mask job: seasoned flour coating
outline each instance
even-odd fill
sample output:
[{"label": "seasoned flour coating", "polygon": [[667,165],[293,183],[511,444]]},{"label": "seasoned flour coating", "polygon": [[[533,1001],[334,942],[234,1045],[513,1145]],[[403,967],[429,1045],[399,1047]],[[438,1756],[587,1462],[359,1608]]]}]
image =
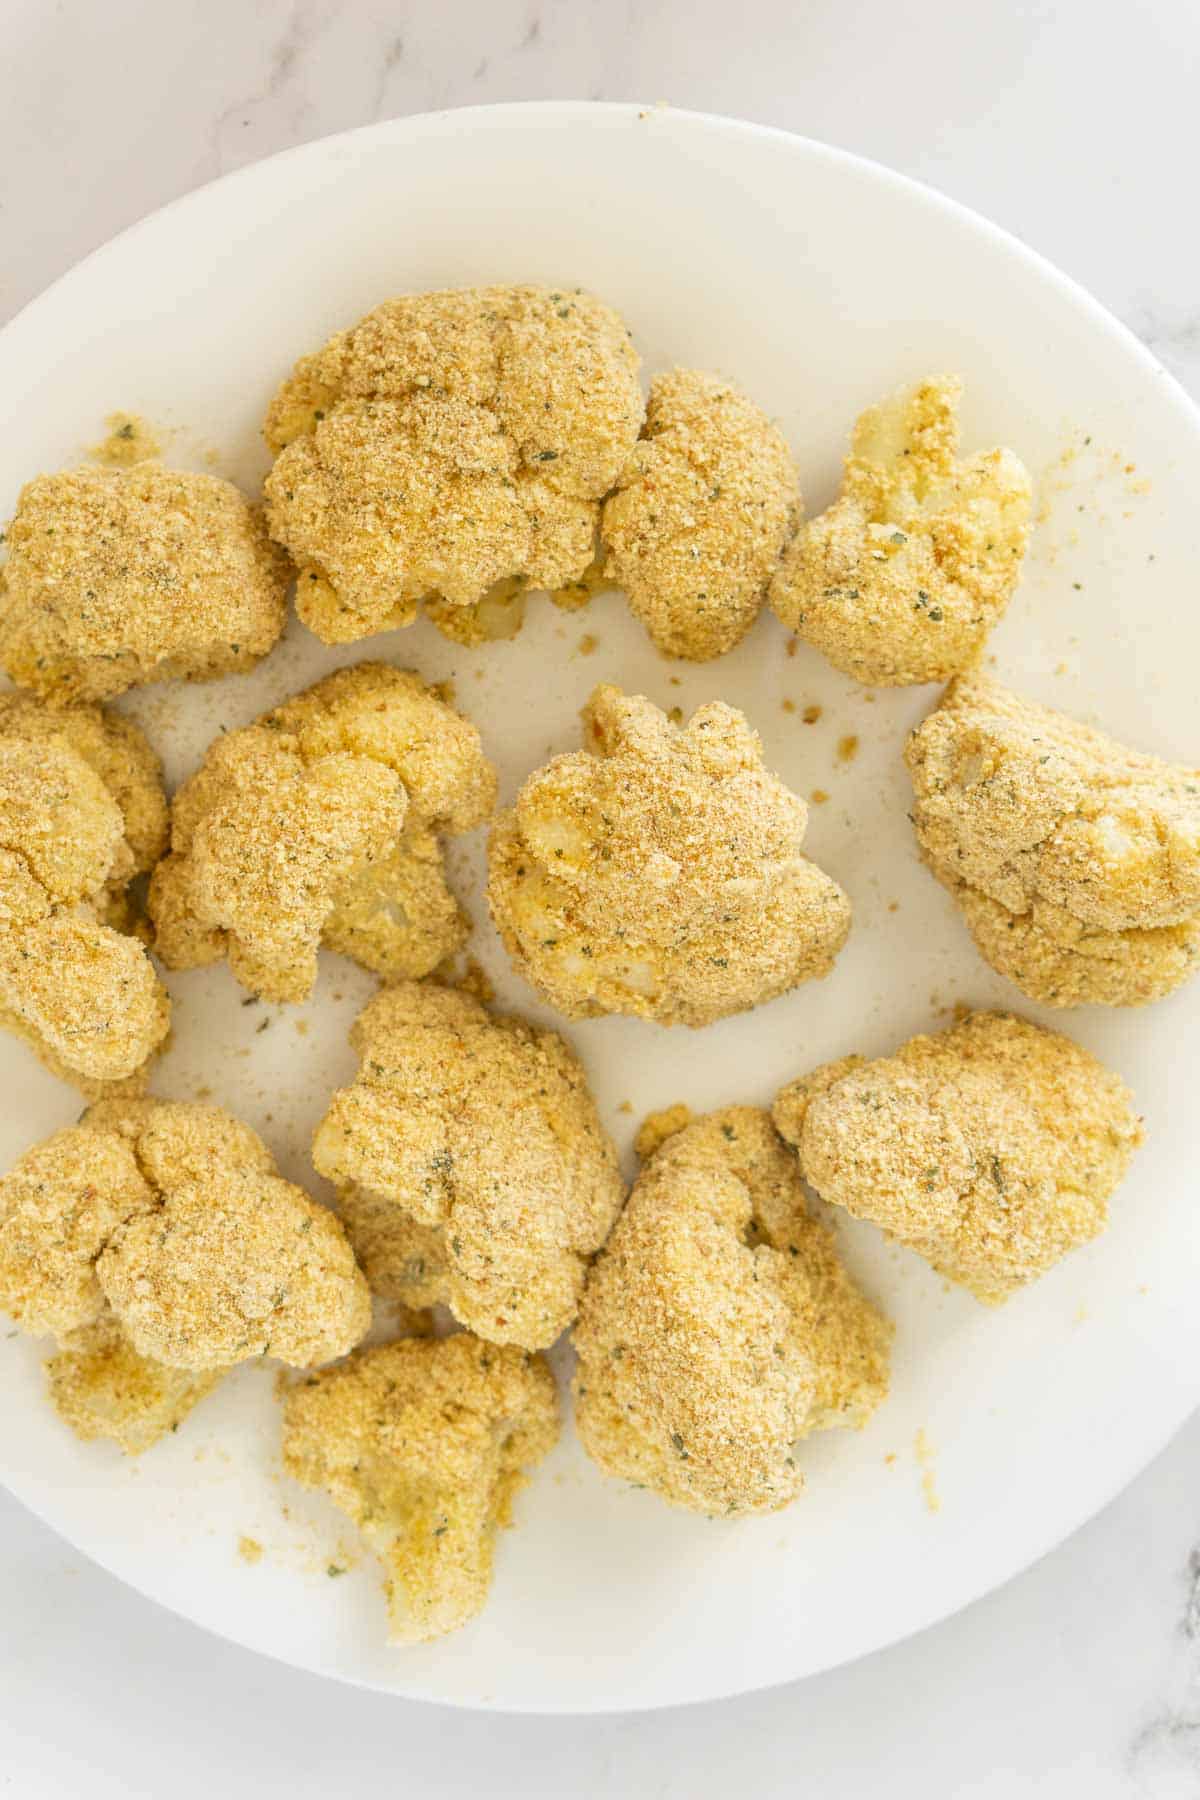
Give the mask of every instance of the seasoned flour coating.
[{"label": "seasoned flour coating", "polygon": [[607,574],[625,591],[632,609],[665,655],[702,662],[724,654],[744,637],[764,604],[769,580],[799,520],[800,498],[797,474],[787,443],[766,416],[736,387],[700,370],[676,369],[653,381],[641,438],[603,509],[601,524]]},{"label": "seasoned flour coating", "polygon": [[962,385],[955,379],[936,376],[869,409],[858,419],[838,501],[799,530],[772,584],[770,602],[780,620],[847,674],[870,685],[902,685],[945,680],[969,666],[1008,605],[1019,577],[1029,535],[1031,480],[1018,458],[1008,449],[992,449],[959,461],[957,409]]},{"label": "seasoned flour coating", "polygon": [[285,1471],[306,1487],[324,1490],[357,1525],[384,1567],[392,1643],[424,1642],[455,1630],[480,1612],[489,1593],[497,1529],[510,1525],[514,1496],[557,1439],[559,1424],[554,1381],[542,1357],[488,1344],[465,1332],[446,1338],[410,1338],[368,1350],[291,1388],[284,1405],[283,1450]]},{"label": "seasoned flour coating", "polygon": [[588,293],[523,285],[417,293],[389,300],[298,363],[270,406],[264,436],[277,459],[266,484],[270,528],[298,563],[297,608],[304,622],[327,643],[348,642],[411,623],[421,600],[437,602],[438,615],[476,606],[500,583],[554,590],[583,577],[592,560],[600,503],[629,458],[644,414],[637,357],[622,321]]},{"label": "seasoned flour coating", "polygon": [[338,1186],[341,1212],[373,1291],[419,1309],[444,1302],[464,1325],[488,1340],[534,1349],[548,1347],[572,1321],[589,1259],[606,1237],[625,1195],[614,1149],[602,1127],[581,1066],[563,1039],[512,1017],[494,1016],[465,992],[407,982],[382,992],[363,1010],[351,1033],[361,1064],[354,1083],[336,1094],[314,1137],[313,1163]]},{"label": "seasoned flour coating", "polygon": [[52,1396],[59,1411],[83,1436],[110,1435],[130,1449],[142,1449],[179,1420],[228,1365],[268,1354],[303,1368],[343,1355],[361,1339],[370,1324],[370,1296],[338,1220],[278,1174],[269,1152],[255,1133],[219,1107],[147,1099],[105,1101],[27,1152],[0,1181],[0,1304],[27,1332],[54,1335],[65,1353],[51,1363]]},{"label": "seasoned flour coating", "polygon": [[235,977],[254,992],[274,1001],[303,1000],[312,989],[321,944],[392,980],[425,975],[463,943],[470,926],[446,884],[440,833],[466,831],[491,814],[496,780],[474,728],[414,673],[367,663],[337,672],[243,728],[214,740],[198,772],[178,791],[172,810],[172,852],[156,869],[149,900],[159,953],[170,968],[194,967],[227,957]]},{"label": "seasoned flour coating", "polygon": [[0,662],[15,682],[58,700],[103,699],[142,683],[172,678],[205,679],[250,669],[272,648],[284,627],[290,570],[285,556],[269,539],[260,513],[226,480],[144,462],[127,469],[85,467],[35,478],[21,491],[15,517],[7,528],[8,560],[0,576]]},{"label": "seasoned flour coating", "polygon": [[126,893],[131,881],[150,867],[164,848],[167,815],[158,761],[137,726],[92,706],[51,706],[25,694],[0,694],[0,1024],[24,1038],[49,1069],[88,1092],[134,1078],[169,1030],[169,1000],[138,937],[129,934],[134,920]]},{"label": "seasoned flour coating", "polygon": [[494,920],[518,971],[568,1018],[624,1012],[669,1025],[700,1026],[761,1003],[829,970],[849,930],[850,904],[840,887],[800,853],[808,816],[804,802],[762,767],[761,742],[742,714],[718,701],[700,708],[685,726],[675,726],[651,701],[601,685],[584,709],[584,751],[559,756],[527,779],[512,809],[497,816],[490,847],[489,901]]},{"label": "seasoned flour coating", "polygon": [[891,1056],[874,1061],[849,1056],[798,1080],[780,1092],[773,1113],[778,1129],[796,1148],[803,1173],[822,1198],[876,1224],[987,1305],[998,1304],[1105,1229],[1108,1201],[1144,1134],[1124,1083],[1068,1038],[1005,1014],[974,1014],[943,1034],[913,1038]]},{"label": "seasoned flour coating", "polygon": [[1181,984],[1200,965],[1200,769],[1175,766],[1128,748],[1067,716],[1019,697],[990,678],[975,675],[957,680],[909,741],[905,753],[915,792],[913,821],[925,861],[958,902],[981,955],[1032,999],[1063,1007],[1083,1004],[1136,1005],[1160,998]]},{"label": "seasoned flour coating", "polygon": [[606,1472],[651,1488],[670,1502],[709,1514],[774,1511],[788,1504],[804,1486],[795,1443],[816,1429],[862,1425],[887,1394],[891,1327],[856,1288],[839,1260],[831,1231],[808,1213],[797,1166],[763,1111],[737,1106],[705,1117],[668,1136],[651,1157],[588,1280],[573,1338],[579,1361],[575,1387],[577,1425],[585,1448]]},{"label": "seasoned flour coating", "polygon": [[51,1357],[46,1364],[50,1401],[65,1424],[82,1440],[109,1439],[128,1455],[141,1454],[169,1432],[174,1432],[193,1409],[220,1382],[223,1369],[194,1370],[169,1366],[137,1352],[111,1313],[105,1313],[98,1322],[73,1334],[70,1346]]}]

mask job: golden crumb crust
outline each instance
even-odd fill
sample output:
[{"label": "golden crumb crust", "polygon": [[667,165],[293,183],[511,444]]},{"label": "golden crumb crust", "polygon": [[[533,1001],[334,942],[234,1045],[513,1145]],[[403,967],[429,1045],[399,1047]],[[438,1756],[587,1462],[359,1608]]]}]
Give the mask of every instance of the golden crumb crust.
[{"label": "golden crumb crust", "polygon": [[761,1003],[829,970],[849,931],[850,904],[840,886],[800,853],[808,817],[804,802],[762,767],[761,742],[741,713],[717,701],[700,708],[685,726],[676,726],[649,700],[600,685],[584,710],[584,751],[559,756],[526,779],[513,808],[498,815],[491,838],[488,897],[493,918],[517,970],[568,1018],[624,1012],[669,1025],[700,1026]]},{"label": "golden crumb crust", "polygon": [[855,1287],[838,1257],[832,1232],[808,1212],[796,1163],[761,1110],[737,1106],[697,1119],[665,1138],[646,1165],[586,1285],[573,1340],[579,1360],[575,1386],[577,1424],[584,1447],[606,1472],[648,1487],[674,1504],[713,1515],[775,1511],[793,1500],[804,1484],[794,1446],[810,1432],[834,1426],[861,1426],[887,1394],[891,1327]]},{"label": "golden crumb crust", "polygon": [[165,1435],[175,1431],[192,1410],[220,1381],[223,1371],[173,1368],[136,1352],[111,1313],[105,1313],[98,1322],[74,1334],[70,1346],[47,1360],[46,1369],[50,1401],[63,1422],[83,1441],[111,1440],[127,1455],[140,1455]]},{"label": "golden crumb crust", "polygon": [[491,1014],[468,993],[408,982],[385,990],[366,1007],[351,1032],[361,1063],[354,1083],[336,1094],[314,1137],[313,1161],[337,1185],[342,1216],[373,1291],[419,1309],[444,1302],[460,1322],[485,1339],[532,1349],[548,1347],[573,1320],[589,1258],[605,1239],[625,1195],[614,1149],[601,1125],[582,1067],[563,1038],[515,1018]]},{"label": "golden crumb crust", "polygon": [[170,968],[195,967],[227,957],[233,973],[250,990],[274,1001],[301,1000],[311,991],[322,943],[390,980],[424,976],[463,944],[470,926],[446,882],[440,834],[468,830],[490,815],[496,780],[474,727],[413,672],[366,663],[340,670],[262,716],[255,724],[215,739],[200,768],[180,789],[173,803],[171,852],[155,870],[148,901],[159,953]]},{"label": "golden crumb crust", "polygon": [[1028,538],[1031,507],[1031,479],[1016,455],[1004,448],[958,459],[960,383],[956,378],[933,377],[865,411],[856,424],[839,499],[798,531],[772,583],[770,602],[779,619],[851,677],[871,685],[902,685],[945,680],[970,666],[1008,604],[1019,578]]},{"label": "golden crumb crust", "polygon": [[614,484],[632,449],[644,414],[637,357],[621,319],[585,292],[519,284],[412,294],[387,301],[297,365],[270,405],[263,433],[276,459],[266,485],[270,529],[298,563],[297,608],[304,622],[327,643],[347,642],[411,623],[421,600],[437,602],[439,624],[458,636],[449,610],[475,607],[502,583],[553,590],[582,579],[592,561],[600,501]]},{"label": "golden crumb crust", "polygon": [[925,862],[957,901],[982,956],[1031,998],[1052,1005],[1139,1005],[1171,993],[1200,966],[1200,770],[1174,765],[1125,747],[1091,727],[1022,698],[989,678],[976,673],[952,683],[936,708],[908,740],[905,754],[914,789],[913,822]]},{"label": "golden crumb crust", "polygon": [[1069,1251],[1101,1234],[1107,1221],[1107,1200],[1122,1178],[1144,1133],[1130,1094],[1120,1079],[1067,1037],[1008,1015],[979,1012],[939,1035],[914,1037],[891,1056],[873,1061],[849,1056],[783,1088],[772,1114],[779,1131],[796,1148],[803,1173],[822,1198],[878,1225],[986,1304],[996,1305],[1047,1271]]},{"label": "golden crumb crust", "polygon": [[[143,1099],[104,1101],[90,1109],[80,1122],[33,1146],[0,1181],[0,1303],[28,1332],[52,1334],[65,1349],[81,1349],[85,1357],[111,1355],[114,1341],[80,1339],[79,1334],[112,1324],[135,1354],[171,1369],[206,1372],[266,1354],[305,1368],[343,1354],[361,1339],[370,1322],[370,1296],[338,1219],[277,1173],[270,1153],[254,1132],[219,1107]],[[127,1358],[119,1367],[71,1364],[78,1411],[82,1383],[133,1379]],[[152,1404],[167,1403],[160,1380]]]},{"label": "golden crumb crust", "polygon": [[284,1404],[283,1455],[286,1472],[306,1487],[321,1489],[355,1522],[384,1567],[392,1643],[425,1642],[463,1626],[483,1608],[490,1587],[496,1532],[511,1523],[512,1500],[532,1469],[553,1448],[559,1429],[557,1400],[551,1371],[541,1357],[483,1342],[464,1331],[446,1339],[412,1338],[358,1352],[345,1363],[291,1387]]},{"label": "golden crumb crust", "polygon": [[290,571],[287,559],[268,537],[261,514],[231,484],[214,476],[164,468],[150,460],[127,468],[84,467],[37,477],[23,488],[7,531],[8,559],[0,576],[0,663],[15,682],[57,700],[104,700],[140,683],[172,678],[205,679],[250,669],[272,648],[284,627]]},{"label": "golden crumb crust", "polygon": [[763,412],[732,384],[698,370],[677,368],[652,382],[642,436],[601,513],[601,539],[607,554],[606,573],[624,589],[632,609],[664,654],[693,661],[709,661],[734,647],[748,632],[765,600],[769,580],[799,522],[799,480],[787,443]]},{"label": "golden crumb crust", "polygon": [[138,937],[127,889],[160,855],[166,836],[166,809],[158,760],[135,725],[92,706],[58,707],[26,694],[0,694],[0,1024],[25,1039],[51,1071],[92,1093],[136,1077],[169,1030],[169,1000]]}]

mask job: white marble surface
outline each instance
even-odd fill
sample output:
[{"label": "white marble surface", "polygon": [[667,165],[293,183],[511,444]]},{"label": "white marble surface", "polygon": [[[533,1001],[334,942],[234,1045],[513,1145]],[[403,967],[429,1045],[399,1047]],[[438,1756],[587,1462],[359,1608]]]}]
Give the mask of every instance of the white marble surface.
[{"label": "white marble surface", "polygon": [[[455,104],[536,97],[638,98],[725,112],[794,128],[879,158],[990,214],[1075,275],[1133,327],[1200,398],[1200,240],[1192,214],[1200,128],[1195,92],[1200,16],[1195,0],[921,0],[407,0],[0,0],[8,82],[0,124],[0,318],[114,231],[187,189],[280,147],[377,118]],[[832,1800],[874,1792],[962,1800],[1126,1800],[1200,1795],[1200,1420],[1127,1493],[1059,1552],[1003,1590],[915,1641],[803,1685],[718,1705],[632,1719],[545,1721],[462,1716],[321,1684],[208,1638],[113,1584],[0,1496],[0,1793],[26,1800],[160,1800],[161,1796],[358,1793],[384,1786],[449,1793],[714,1798],[735,1787],[768,1797],[810,1791]]]}]

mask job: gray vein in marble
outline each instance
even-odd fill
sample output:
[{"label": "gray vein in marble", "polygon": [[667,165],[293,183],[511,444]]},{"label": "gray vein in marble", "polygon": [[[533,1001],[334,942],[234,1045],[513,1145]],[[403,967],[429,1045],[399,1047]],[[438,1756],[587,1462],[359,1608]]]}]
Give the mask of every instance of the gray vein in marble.
[{"label": "gray vein in marble", "polygon": [[1200,307],[1190,301],[1182,305],[1171,305],[1159,299],[1142,298],[1125,315],[1128,325],[1158,360],[1185,385],[1194,391],[1200,384]]},{"label": "gray vein in marble", "polygon": [[1138,1783],[1138,1792],[1151,1800],[1191,1800],[1200,1793],[1200,1546],[1192,1548],[1185,1565],[1183,1602],[1177,1625],[1177,1646],[1166,1687],[1165,1704],[1137,1730],[1129,1746],[1127,1765],[1129,1773]]},{"label": "gray vein in marble", "polygon": [[288,142],[310,134],[317,112],[312,102],[300,92],[295,78],[320,32],[335,21],[340,10],[336,0],[295,0],[288,10],[285,28],[269,48],[267,72],[262,85],[229,103],[216,117],[212,131],[212,146],[219,174],[264,155],[263,137],[273,146],[280,136],[280,113]]}]

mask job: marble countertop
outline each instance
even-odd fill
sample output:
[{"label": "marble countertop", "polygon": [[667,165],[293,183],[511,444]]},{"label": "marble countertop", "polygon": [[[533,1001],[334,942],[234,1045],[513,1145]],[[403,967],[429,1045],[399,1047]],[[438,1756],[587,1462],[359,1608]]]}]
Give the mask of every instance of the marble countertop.
[{"label": "marble countertop", "polygon": [[[127,0],[1,0],[10,82],[0,126],[0,319],[117,229],[198,183],[301,140],[392,115],[486,101],[555,97],[657,100],[774,123],[866,153],[942,189],[1005,225],[1086,284],[1200,397],[1200,240],[1190,214],[1200,130],[1194,87],[1200,20],[1194,0],[1145,0],[1137,9],[1081,0],[926,0],[918,7],[878,0],[530,0]],[[872,1792],[962,1800],[1134,1800],[1200,1796],[1200,1418],[1123,1497],[1042,1564],[958,1617],[901,1646],[807,1683],[726,1703],[630,1719],[571,1721],[460,1715],[320,1683],[209,1638],[114,1584],[0,1495],[0,1792],[29,1800],[158,1800],[164,1795],[366,1792],[371,1781],[452,1794],[704,1799],[737,1789],[772,1797],[809,1789],[830,1800]]]}]

